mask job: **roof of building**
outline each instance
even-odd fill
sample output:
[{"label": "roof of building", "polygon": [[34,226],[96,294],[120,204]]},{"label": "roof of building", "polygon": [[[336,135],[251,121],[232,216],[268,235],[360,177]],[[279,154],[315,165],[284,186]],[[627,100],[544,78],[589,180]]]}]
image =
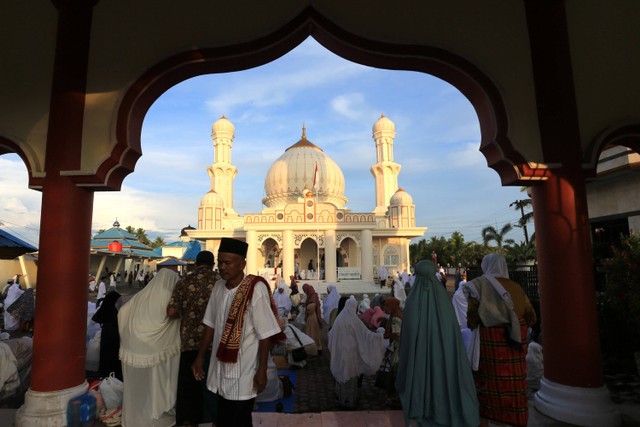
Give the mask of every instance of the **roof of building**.
[{"label": "roof of building", "polygon": [[196,241],[190,241],[192,242],[188,242],[189,246],[187,250],[185,252],[182,257],[183,260],[195,260],[198,254],[201,250],[200,242]]},{"label": "roof of building", "polygon": [[1,229],[0,230],[0,247],[23,248],[28,249],[28,251],[37,251],[38,249],[32,245],[9,233]]}]

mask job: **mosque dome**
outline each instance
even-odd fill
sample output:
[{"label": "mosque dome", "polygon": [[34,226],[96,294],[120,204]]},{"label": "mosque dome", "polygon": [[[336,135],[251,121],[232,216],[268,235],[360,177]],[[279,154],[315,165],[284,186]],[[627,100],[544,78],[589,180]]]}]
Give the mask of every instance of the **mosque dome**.
[{"label": "mosque dome", "polygon": [[195,230],[195,228],[189,225],[188,226],[181,229],[180,237],[188,236],[187,231],[188,230]]},{"label": "mosque dome", "polygon": [[411,195],[401,188],[399,188],[390,199],[390,206],[409,205],[413,205],[413,200]]},{"label": "mosque dome", "polygon": [[222,207],[224,206],[224,201],[220,195],[213,190],[211,190],[203,196],[200,203],[201,206]]},{"label": "mosque dome", "polygon": [[298,142],[286,149],[284,154],[273,163],[268,172],[265,179],[265,196],[262,201],[265,206],[272,208],[282,206],[288,203],[296,202],[298,198],[303,197],[306,189],[314,191],[314,179],[316,164],[318,168],[318,201],[332,203],[338,208],[343,208],[347,200],[344,196],[345,183],[343,174],[339,166],[318,147],[306,138],[306,129],[303,128],[302,137]]},{"label": "mosque dome", "polygon": [[382,114],[380,118],[377,120],[373,126],[373,134],[375,139],[375,135],[381,132],[386,132],[395,133],[395,125],[393,121],[392,121]]},{"label": "mosque dome", "polygon": [[234,126],[223,114],[222,117],[215,122],[212,127],[212,134],[221,133],[227,133],[233,135],[235,130]]}]

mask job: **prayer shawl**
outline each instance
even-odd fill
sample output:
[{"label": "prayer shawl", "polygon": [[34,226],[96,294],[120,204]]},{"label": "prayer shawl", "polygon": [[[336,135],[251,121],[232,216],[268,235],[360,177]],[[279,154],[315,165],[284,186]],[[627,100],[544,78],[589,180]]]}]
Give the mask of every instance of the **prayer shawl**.
[{"label": "prayer shawl", "polygon": [[418,426],[441,426],[474,427],[480,425],[479,406],[473,375],[468,362],[456,317],[447,292],[435,276],[435,266],[431,260],[419,261],[415,268],[416,277],[414,286],[407,298],[400,338],[400,354],[395,385],[402,404],[406,425],[411,425],[412,419]]},{"label": "prayer shawl", "polygon": [[178,274],[168,269],[162,269],[146,286],[121,307],[117,316],[121,343],[119,353],[119,357],[123,364],[138,368],[149,368],[164,362],[180,353],[180,322],[167,318],[166,309],[176,283],[179,278]]},{"label": "prayer shawl", "polygon": [[[247,309],[251,302],[254,289],[258,283],[262,283],[270,290],[268,283],[262,277],[253,275],[246,275],[239,285],[231,305],[219,346],[216,353],[216,357],[221,361],[227,363],[236,363],[240,347],[245,316]],[[273,344],[281,344],[286,340],[286,336],[282,331],[270,338]],[[276,306],[272,295],[270,301],[271,308],[274,315],[277,320],[279,319]]]},{"label": "prayer shawl", "polygon": [[356,315],[357,301],[349,297],[346,302],[344,308],[337,317],[328,337],[328,345],[331,357],[330,368],[333,376],[338,383],[344,383],[362,374],[371,375],[377,371],[383,359],[385,350],[383,334],[370,331]]}]

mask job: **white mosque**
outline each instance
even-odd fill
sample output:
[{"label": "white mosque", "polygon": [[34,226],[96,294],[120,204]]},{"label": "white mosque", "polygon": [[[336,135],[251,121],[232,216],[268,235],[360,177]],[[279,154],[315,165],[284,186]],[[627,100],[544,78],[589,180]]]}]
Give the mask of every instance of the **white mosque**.
[{"label": "white mosque", "polygon": [[300,140],[284,150],[283,154],[272,164],[265,179],[263,204],[265,208],[259,213],[238,214],[234,209],[233,183],[238,171],[232,163],[232,149],[235,127],[224,115],[213,124],[214,163],[207,168],[212,188],[202,199],[198,211],[198,229],[186,231],[190,237],[203,241],[206,249],[216,254],[222,237],[230,237],[246,241],[249,245],[246,272],[267,276],[276,274],[286,278],[296,273],[304,279],[331,282],[354,280],[372,283],[380,266],[385,266],[390,271],[409,267],[409,240],[423,235],[427,228],[415,225],[415,207],[411,196],[397,185],[401,165],[394,162],[393,147],[396,125],[383,114],[372,127],[377,161],[371,168],[375,183],[375,206],[371,212],[352,212],[346,205],[344,176],[339,166],[318,147],[308,140],[304,127]]}]

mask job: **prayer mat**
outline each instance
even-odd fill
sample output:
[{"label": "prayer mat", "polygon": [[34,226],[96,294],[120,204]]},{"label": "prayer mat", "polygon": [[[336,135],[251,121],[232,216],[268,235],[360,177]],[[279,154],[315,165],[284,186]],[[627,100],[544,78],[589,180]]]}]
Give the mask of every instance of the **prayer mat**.
[{"label": "prayer mat", "polygon": [[[260,402],[255,404],[253,412],[273,412],[294,413],[294,405],[296,392],[295,388],[292,391],[291,396],[268,402]],[[284,375],[288,376],[294,387],[295,387],[297,387],[297,375],[295,370],[285,370],[278,370],[278,376]],[[281,411],[277,410],[281,408]]]}]

